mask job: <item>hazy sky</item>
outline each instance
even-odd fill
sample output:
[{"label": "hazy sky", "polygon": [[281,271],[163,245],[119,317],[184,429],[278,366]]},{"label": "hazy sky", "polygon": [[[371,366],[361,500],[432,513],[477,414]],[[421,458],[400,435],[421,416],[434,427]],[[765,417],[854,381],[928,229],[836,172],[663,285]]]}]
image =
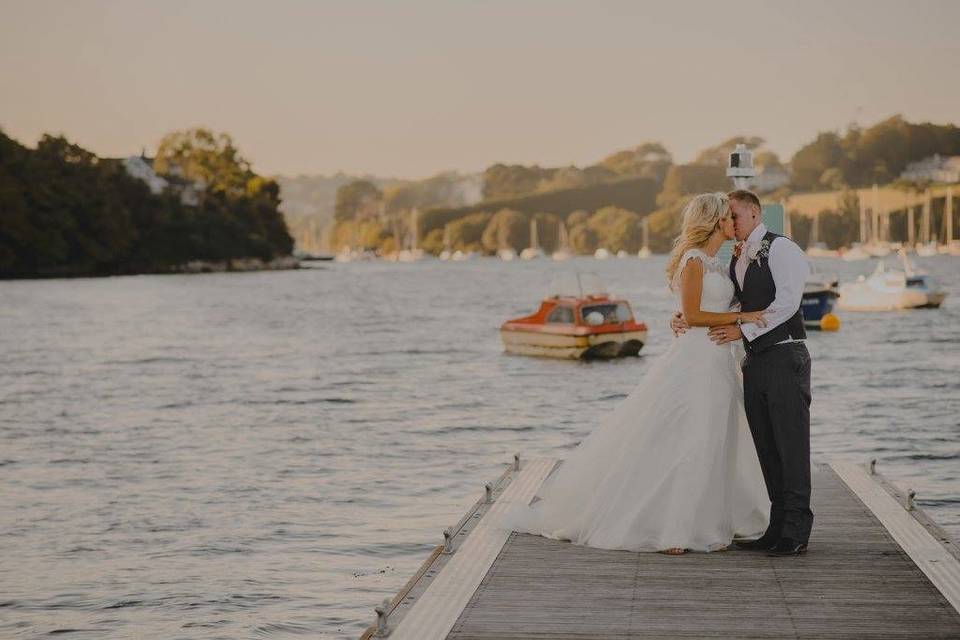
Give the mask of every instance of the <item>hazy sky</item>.
[{"label": "hazy sky", "polygon": [[0,129],[32,147],[43,132],[59,132],[101,155],[116,156],[154,150],[164,132],[199,125],[229,132],[259,173],[369,173],[422,178],[442,170],[478,171],[495,162],[554,165],[592,163],[611,152],[651,140],[662,141],[679,161],[688,161],[700,149],[735,134],[761,135],[773,150],[787,157],[821,130],[838,130],[854,120],[866,125],[898,112],[915,121],[960,122],[960,1],[863,2],[848,0],[784,2],[497,1],[184,1],[0,1]]}]

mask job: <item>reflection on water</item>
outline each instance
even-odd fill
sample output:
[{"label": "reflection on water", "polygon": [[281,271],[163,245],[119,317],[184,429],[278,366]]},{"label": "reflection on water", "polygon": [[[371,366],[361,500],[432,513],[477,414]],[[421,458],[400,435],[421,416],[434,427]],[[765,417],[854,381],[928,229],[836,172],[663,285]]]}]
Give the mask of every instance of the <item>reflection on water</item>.
[{"label": "reflection on water", "polygon": [[[373,605],[396,592],[489,481],[498,476],[513,454],[561,456],[590,430],[594,420],[624,397],[670,340],[665,321],[674,305],[662,282],[663,261],[577,259],[566,262],[352,263],[292,272],[1,282],[0,471],[4,506],[0,529],[0,637],[24,638],[70,630],[76,638],[169,637],[211,638],[356,637],[373,618]],[[810,336],[814,362],[813,445],[815,457],[879,458],[879,469],[902,485],[918,489],[919,504],[960,539],[960,378],[960,259],[942,257],[916,260],[941,277],[951,294],[941,310],[880,314],[843,313],[840,333]],[[579,267],[597,272],[615,293],[625,294],[652,331],[642,357],[614,362],[574,363],[503,355],[497,329],[502,320],[534,310],[554,271]],[[873,265],[822,261],[845,280]]]}]

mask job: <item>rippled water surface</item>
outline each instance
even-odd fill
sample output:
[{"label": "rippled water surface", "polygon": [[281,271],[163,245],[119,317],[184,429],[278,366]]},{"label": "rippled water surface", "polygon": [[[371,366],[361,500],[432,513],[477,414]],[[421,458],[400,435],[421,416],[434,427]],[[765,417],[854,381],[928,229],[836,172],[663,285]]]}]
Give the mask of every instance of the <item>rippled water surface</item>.
[{"label": "rippled water surface", "polygon": [[[674,305],[662,282],[663,257],[647,260],[503,262],[326,264],[323,268],[283,272],[0,282],[0,514],[0,637],[31,638],[58,633],[73,638],[344,638],[355,637],[372,621],[374,604],[397,591],[481,492],[483,483],[496,478],[514,453],[561,456],[631,389],[670,340],[665,321]],[[945,282],[951,294],[941,310],[877,314],[843,313],[840,333],[811,335],[814,391],[812,438],[816,458],[879,459],[879,468],[902,486],[917,488],[919,503],[957,539],[960,532],[960,258],[917,259]],[[497,328],[503,319],[533,311],[554,271],[593,270],[617,293],[625,295],[652,329],[642,357],[614,362],[575,363],[503,355]],[[870,263],[819,262],[847,279],[872,269]]]}]

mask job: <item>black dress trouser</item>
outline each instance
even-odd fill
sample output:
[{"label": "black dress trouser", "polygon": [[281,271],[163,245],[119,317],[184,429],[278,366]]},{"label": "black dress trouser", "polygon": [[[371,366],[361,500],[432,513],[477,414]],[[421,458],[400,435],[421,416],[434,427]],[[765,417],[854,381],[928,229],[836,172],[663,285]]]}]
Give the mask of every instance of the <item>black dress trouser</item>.
[{"label": "black dress trouser", "polygon": [[771,505],[769,526],[765,535],[769,538],[789,537],[801,543],[808,542],[814,516],[810,508],[811,483],[810,476],[810,429],[809,408],[811,400],[811,359],[804,341],[775,345],[756,353],[748,351],[742,365],[745,411],[758,455]]}]

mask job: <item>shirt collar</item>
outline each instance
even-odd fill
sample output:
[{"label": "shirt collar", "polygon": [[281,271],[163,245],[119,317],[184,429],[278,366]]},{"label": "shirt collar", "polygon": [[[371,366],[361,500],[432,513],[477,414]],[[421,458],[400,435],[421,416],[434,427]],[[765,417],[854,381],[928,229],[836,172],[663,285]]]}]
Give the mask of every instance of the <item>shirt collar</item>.
[{"label": "shirt collar", "polygon": [[767,232],[765,225],[761,222],[749,235],[747,239],[748,242],[756,242],[760,240]]}]

